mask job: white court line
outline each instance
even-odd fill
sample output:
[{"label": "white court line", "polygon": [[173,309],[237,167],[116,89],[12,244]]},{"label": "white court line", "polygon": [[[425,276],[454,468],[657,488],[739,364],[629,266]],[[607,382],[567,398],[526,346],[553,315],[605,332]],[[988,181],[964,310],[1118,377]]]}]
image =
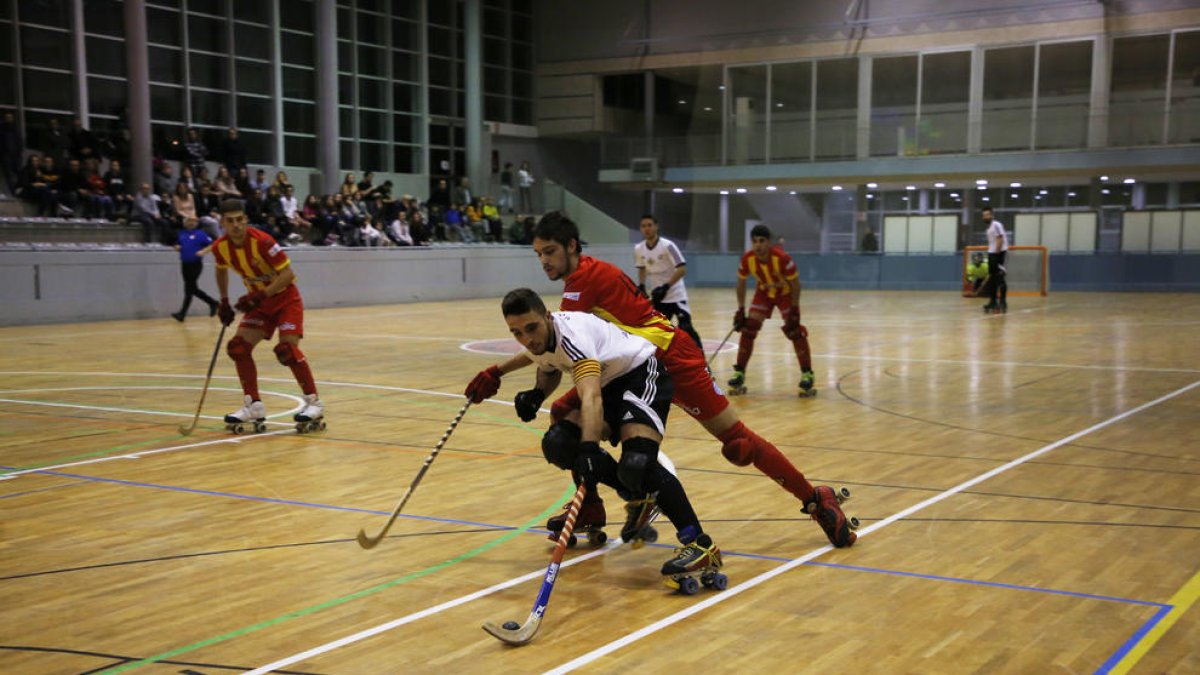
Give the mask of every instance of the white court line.
[{"label": "white court line", "polygon": [[[603,646],[549,672],[564,673],[586,664],[715,604],[721,602],[834,549],[826,545],[705,600],[616,641]],[[1200,380],[1187,386],[1071,435],[978,476],[884,519],[860,531],[860,538],[1039,456],[1199,386]],[[521,576],[368,629],[355,634],[326,643],[253,670],[251,674],[263,674],[323,654],[394,628],[473,601],[543,574],[539,571]],[[603,548],[565,563],[565,567],[606,552],[620,543],[611,542]]]},{"label": "white court line", "polygon": [[[903,362],[908,363],[921,363],[980,366],[1028,367],[1117,371],[1169,373],[1200,373],[1200,369],[1143,367],[1135,366],[1113,366],[1086,364],[1047,363],[1002,361],[916,358],[827,353],[813,353],[813,358],[843,359],[854,360]],[[777,352],[766,350],[756,350],[755,354],[764,354],[772,356],[794,356],[794,352]]]},{"label": "white court line", "polygon": [[[546,569],[540,569],[481,590],[405,616],[394,620],[324,644],[249,671],[245,675],[262,675],[339,648],[406,624],[492,594],[524,582],[546,576]],[[619,538],[596,550],[561,563],[561,569],[607,553],[621,544]]]},{"label": "white court line", "polygon": [[[827,545],[770,570],[678,612],[589,652],[546,672],[547,675],[566,673],[589,664],[602,657],[657,632],[719,603],[723,602],[832,550],[832,546]],[[894,514],[860,531],[859,539],[870,534],[978,484],[1053,450],[1200,386],[1200,379],[1193,383],[1052,443],[946,490],[915,505]]]}]

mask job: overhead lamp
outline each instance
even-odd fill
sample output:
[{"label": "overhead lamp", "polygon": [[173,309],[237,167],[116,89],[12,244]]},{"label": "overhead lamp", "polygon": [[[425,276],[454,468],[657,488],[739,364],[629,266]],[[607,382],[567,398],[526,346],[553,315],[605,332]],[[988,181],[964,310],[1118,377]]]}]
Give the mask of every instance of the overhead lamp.
[{"label": "overhead lamp", "polygon": [[914,185],[907,185],[905,189],[909,191],[911,191],[916,189],[916,186]]},{"label": "overhead lamp", "polygon": [[739,194],[743,194],[747,192],[747,188],[736,188],[736,192]]},{"label": "overhead lamp", "polygon": [[950,192],[950,197],[956,199],[960,197],[959,193],[953,192],[951,194]]},{"label": "overhead lamp", "polygon": [[672,192],[676,194],[682,194],[685,190],[681,187],[676,187],[672,189]]},{"label": "overhead lamp", "polygon": [[1110,194],[1110,190],[1106,188],[1105,188],[1101,190],[1101,193],[1106,195],[1109,194]]},{"label": "overhead lamp", "polygon": [[987,179],[982,179],[982,178],[975,181],[976,185],[980,185],[981,186],[989,184]]},{"label": "overhead lamp", "polygon": [[798,192],[794,190],[790,190],[789,193],[789,195],[796,195],[797,193]]},{"label": "overhead lamp", "polygon": [[875,182],[870,182],[866,184],[866,187],[872,189],[878,188],[878,184]]},{"label": "overhead lamp", "polygon": [[769,185],[765,187],[766,191],[773,192],[777,190],[777,186],[773,185]]},{"label": "overhead lamp", "polygon": [[834,185],[830,188],[834,191],[840,191],[843,189],[841,185]]},{"label": "overhead lamp", "polygon": [[1107,181],[1109,180],[1109,176],[1105,175],[1103,175],[1099,177],[1099,180],[1103,181]]},{"label": "overhead lamp", "polygon": [[1133,184],[1136,182],[1134,178],[1125,178],[1123,181],[1124,184]]},{"label": "overhead lamp", "polygon": [[1046,189],[1041,189],[1039,192],[1040,195],[1044,195],[1048,194],[1048,190]]},{"label": "overhead lamp", "polygon": [[682,99],[678,100],[678,103],[682,105],[682,104],[686,104],[686,100],[685,99]]},{"label": "overhead lamp", "polygon": [[945,187],[945,183],[943,182],[938,182],[934,183],[934,188],[943,188]]},{"label": "overhead lamp", "polygon": [[874,195],[869,193],[866,195],[866,199],[871,200],[869,199],[874,199]]},{"label": "overhead lamp", "polygon": [[728,195],[730,191],[726,190],[720,190],[720,194],[723,195]]},{"label": "overhead lamp", "polygon": [[982,196],[982,201],[986,202],[990,202],[990,197],[986,196],[985,196],[983,198]]}]

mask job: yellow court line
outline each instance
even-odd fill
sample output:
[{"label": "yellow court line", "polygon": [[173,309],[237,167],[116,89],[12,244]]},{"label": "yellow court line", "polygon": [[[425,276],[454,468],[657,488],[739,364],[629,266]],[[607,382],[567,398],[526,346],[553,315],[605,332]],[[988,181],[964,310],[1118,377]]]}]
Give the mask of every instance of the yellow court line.
[{"label": "yellow court line", "polygon": [[1127,673],[1145,656],[1173,625],[1200,597],[1200,572],[1198,572],[1185,584],[1180,588],[1167,604],[1173,606],[1172,610],[1133,647],[1109,672],[1114,675]]}]

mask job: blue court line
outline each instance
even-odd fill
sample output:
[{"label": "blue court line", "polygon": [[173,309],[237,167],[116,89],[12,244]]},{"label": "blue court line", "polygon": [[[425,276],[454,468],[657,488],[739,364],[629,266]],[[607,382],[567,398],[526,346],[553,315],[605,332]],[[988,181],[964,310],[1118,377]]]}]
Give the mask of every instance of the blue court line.
[{"label": "blue court line", "polygon": [[[1096,671],[1097,675],[1105,674],[1141,641],[1143,636],[1162,620],[1174,607],[1164,603],[1012,584],[851,565],[809,561],[803,565],[958,583],[1012,590],[1025,591],[1160,608],[1154,616],[1147,621]],[[85,481],[106,483],[285,505],[379,515],[391,515],[387,511],[264,497],[116,479],[44,470],[29,472],[79,479]],[[407,514],[400,514],[403,518],[512,531],[516,527],[457,519]],[[787,563],[791,558],[756,554],[722,551],[725,556]],[[530,529],[528,533],[543,535],[545,531]],[[673,548],[668,544],[652,544],[656,547]],[[0,469],[15,470],[15,467],[0,467]]]}]

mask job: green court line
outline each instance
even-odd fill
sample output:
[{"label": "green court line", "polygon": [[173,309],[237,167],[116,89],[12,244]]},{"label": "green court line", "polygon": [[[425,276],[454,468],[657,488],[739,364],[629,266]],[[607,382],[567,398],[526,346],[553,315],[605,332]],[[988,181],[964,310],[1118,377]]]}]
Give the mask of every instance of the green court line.
[{"label": "green court line", "polygon": [[203,640],[128,664],[101,671],[101,675],[110,675],[123,672],[238,637],[294,619],[365,597],[428,575],[477,556],[524,533],[529,529],[540,524],[553,513],[561,509],[562,502],[571,498],[576,489],[572,485],[544,511],[525,523],[497,538],[456,557],[385,583],[315,605],[288,613],[256,624]]}]

